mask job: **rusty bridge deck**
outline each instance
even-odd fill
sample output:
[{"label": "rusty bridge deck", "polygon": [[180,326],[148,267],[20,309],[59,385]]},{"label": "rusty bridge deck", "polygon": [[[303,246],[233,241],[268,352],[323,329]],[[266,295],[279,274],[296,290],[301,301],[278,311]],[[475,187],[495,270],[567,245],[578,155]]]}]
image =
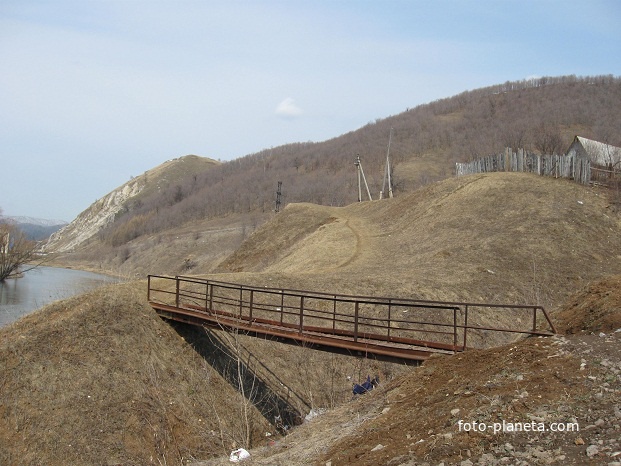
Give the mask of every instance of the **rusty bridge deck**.
[{"label": "rusty bridge deck", "polygon": [[[505,305],[412,300],[408,299],[342,295],[251,286],[182,276],[173,277],[148,275],[148,301],[161,317],[200,326],[214,326],[229,330],[236,330],[252,335],[299,343],[332,351],[409,362],[422,362],[435,353],[451,353],[465,350],[468,344],[479,346],[490,332],[500,332],[510,334],[550,335],[556,332],[544,308],[539,306]],[[496,321],[501,313],[509,315],[510,327],[494,327],[488,323]]]}]

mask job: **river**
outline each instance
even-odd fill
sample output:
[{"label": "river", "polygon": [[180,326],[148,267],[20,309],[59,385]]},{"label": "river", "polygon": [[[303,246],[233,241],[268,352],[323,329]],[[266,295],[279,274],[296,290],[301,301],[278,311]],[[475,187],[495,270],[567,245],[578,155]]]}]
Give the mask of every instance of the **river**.
[{"label": "river", "polygon": [[0,283],[0,328],[51,302],[87,292],[104,284],[118,282],[117,278],[90,272],[53,267],[40,266],[25,273],[22,278],[10,279]]}]

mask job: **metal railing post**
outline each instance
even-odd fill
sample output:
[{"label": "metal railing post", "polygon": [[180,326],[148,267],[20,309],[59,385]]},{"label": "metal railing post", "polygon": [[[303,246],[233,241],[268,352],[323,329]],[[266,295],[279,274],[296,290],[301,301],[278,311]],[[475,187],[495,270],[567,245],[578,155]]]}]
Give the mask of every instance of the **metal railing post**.
[{"label": "metal railing post", "polygon": [[388,302],[388,314],[387,333],[387,337],[390,342],[391,323],[391,299],[389,299]]},{"label": "metal railing post", "polygon": [[303,294],[300,298],[300,306],[299,325],[299,333],[302,334],[303,332],[303,322],[304,302],[304,298]]},{"label": "metal railing post", "polygon": [[239,300],[239,318],[241,319],[243,312],[243,288],[244,287],[240,286],[239,291],[240,291]]},{"label": "metal railing post", "polygon": [[175,277],[176,283],[175,303],[175,305],[178,309],[179,307],[180,299],[179,295],[180,291],[180,280],[178,276]]},{"label": "metal railing post", "polygon": [[335,331],[336,327],[336,317],[337,301],[336,297],[338,296],[334,295],[333,307],[332,326],[332,330]]},{"label": "metal railing post", "polygon": [[281,290],[281,297],[280,316],[280,321],[281,325],[283,323],[284,313],[284,290]]},{"label": "metal railing post", "polygon": [[213,284],[210,283],[208,286],[209,288],[209,310],[210,312],[213,311]]},{"label": "metal railing post", "polygon": [[249,321],[251,325],[252,323],[253,305],[254,290],[251,289],[250,291],[249,310]]},{"label": "metal railing post", "polygon": [[555,327],[549,317],[544,307],[540,306],[537,307],[541,309],[541,310],[549,325],[551,330],[553,331],[551,332],[555,334],[557,333]]},{"label": "metal railing post", "polygon": [[358,332],[358,325],[359,307],[359,303],[357,300],[355,303],[354,323],[354,342],[357,342]]},{"label": "metal railing post", "polygon": [[453,311],[453,328],[454,326],[453,333],[453,341],[454,351],[458,350],[457,349],[457,312],[458,308],[454,306]]},{"label": "metal railing post", "polygon": [[466,303],[465,307],[464,324],[463,332],[464,330],[463,341],[463,350],[465,350],[466,349],[467,341],[468,318],[468,313],[469,307]]},{"label": "metal railing post", "polygon": [[147,301],[150,301],[151,299],[151,275],[148,275],[148,288]]},{"label": "metal railing post", "polygon": [[534,332],[536,331],[537,319],[537,308],[535,305],[533,308],[533,324],[532,331]]},{"label": "metal railing post", "polygon": [[205,311],[208,311],[209,299],[209,282],[207,281],[205,285],[206,286],[205,291]]}]

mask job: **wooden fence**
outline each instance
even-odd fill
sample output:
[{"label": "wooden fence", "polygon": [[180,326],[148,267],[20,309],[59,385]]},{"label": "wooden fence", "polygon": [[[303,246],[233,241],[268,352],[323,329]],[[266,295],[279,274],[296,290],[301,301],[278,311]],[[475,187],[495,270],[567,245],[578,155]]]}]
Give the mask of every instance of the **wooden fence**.
[{"label": "wooden fence", "polygon": [[589,184],[591,180],[591,165],[589,160],[574,155],[540,155],[529,153],[520,148],[516,153],[508,147],[503,153],[492,155],[466,163],[456,163],[456,175],[460,176],[479,173],[504,171],[537,173],[542,176],[552,176],[558,178],[568,178],[583,184]]}]

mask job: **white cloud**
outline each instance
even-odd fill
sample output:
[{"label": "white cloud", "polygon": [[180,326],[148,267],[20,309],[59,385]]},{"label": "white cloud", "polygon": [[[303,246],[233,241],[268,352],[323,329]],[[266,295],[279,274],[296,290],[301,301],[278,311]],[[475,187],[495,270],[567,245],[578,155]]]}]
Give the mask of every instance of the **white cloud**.
[{"label": "white cloud", "polygon": [[288,97],[281,102],[276,108],[276,115],[286,118],[293,118],[302,114],[303,112],[301,108],[297,106],[293,98]]}]

